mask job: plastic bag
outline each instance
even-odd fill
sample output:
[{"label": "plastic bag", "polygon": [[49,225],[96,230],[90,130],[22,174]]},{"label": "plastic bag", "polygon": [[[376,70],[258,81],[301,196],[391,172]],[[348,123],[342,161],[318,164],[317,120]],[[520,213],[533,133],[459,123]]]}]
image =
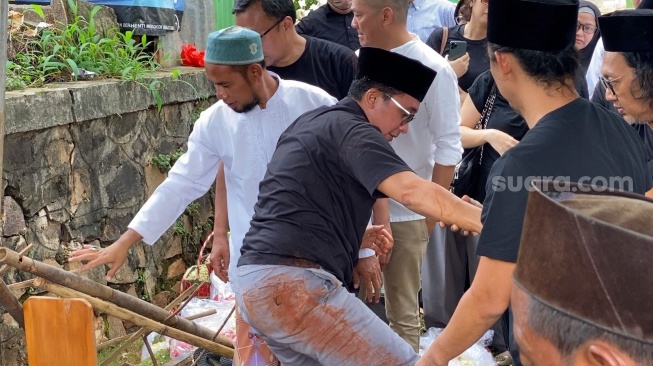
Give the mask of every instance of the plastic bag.
[{"label": "plastic bag", "polygon": [[235,295],[231,288],[229,284],[223,282],[217,277],[213,271],[210,274],[210,280],[211,284],[210,293],[210,299],[215,301],[219,301],[228,300],[235,301]]},{"label": "plastic bag", "polygon": [[[213,331],[217,331],[231,311],[235,304],[235,298],[228,284],[224,284],[221,290],[225,297],[221,300],[217,301],[206,299],[193,298],[179,314],[183,317],[187,317],[201,313],[210,310],[215,309],[217,313],[193,320],[196,323]],[[189,354],[194,351],[196,347],[175,339],[168,338],[171,357],[174,358],[183,354]],[[220,335],[233,339],[235,338],[235,317],[233,312],[220,333]],[[231,293],[231,299],[227,298],[229,293]]]},{"label": "plastic bag", "polygon": [[[449,362],[448,366],[496,366],[496,362],[494,358],[487,348],[492,342],[494,334],[494,330],[488,330],[475,344],[460,355]],[[444,329],[442,328],[432,328],[434,327],[428,329],[420,339],[419,350],[419,355],[421,356],[436,338],[441,334]]]}]

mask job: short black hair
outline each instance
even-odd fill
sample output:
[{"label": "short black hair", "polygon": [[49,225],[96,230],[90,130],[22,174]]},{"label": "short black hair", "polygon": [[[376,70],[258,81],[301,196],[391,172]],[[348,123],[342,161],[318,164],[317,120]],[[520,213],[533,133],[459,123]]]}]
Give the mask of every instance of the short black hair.
[{"label": "short black hair", "polygon": [[291,17],[294,25],[297,19],[296,9],[292,0],[235,0],[232,13],[237,14],[246,11],[252,4],[260,3],[263,11],[269,17],[276,19],[282,19],[287,16]]},{"label": "short black hair", "polygon": [[630,89],[633,96],[637,99],[648,103],[648,107],[653,111],[653,52],[622,52],[627,64],[635,70],[636,79],[637,83],[632,83]]},{"label": "short black hair", "polygon": [[550,52],[520,49],[502,46],[488,42],[489,56],[491,61],[496,61],[495,51],[512,53],[515,56],[525,73],[539,83],[544,85],[548,88],[560,88],[565,87],[574,88],[574,80],[581,80],[580,75],[581,71],[578,52],[572,46],[566,49],[558,52]]},{"label": "short black hair", "polygon": [[357,101],[361,101],[364,95],[369,89],[374,88],[378,89],[383,95],[384,100],[390,99],[386,96],[393,96],[401,93],[400,91],[394,88],[387,86],[384,84],[371,80],[365,77],[364,78],[358,79],[353,80],[348,92],[348,96],[353,99]]},{"label": "short black hair", "polygon": [[555,348],[561,353],[562,357],[569,357],[580,347],[587,342],[593,340],[602,340],[617,347],[636,362],[642,365],[648,365],[653,358],[653,345],[641,341],[616,334],[600,328],[548,306],[537,299],[529,296],[528,313],[528,323],[534,332],[552,343]]}]

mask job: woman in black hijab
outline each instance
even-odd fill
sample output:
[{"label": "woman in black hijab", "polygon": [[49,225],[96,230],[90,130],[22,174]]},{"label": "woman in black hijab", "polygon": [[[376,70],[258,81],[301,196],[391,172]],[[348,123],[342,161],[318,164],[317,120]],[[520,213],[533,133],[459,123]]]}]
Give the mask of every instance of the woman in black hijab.
[{"label": "woman in black hijab", "polygon": [[578,24],[577,27],[575,47],[579,52],[583,75],[584,76],[588,68],[595,48],[600,36],[600,32],[598,28],[598,18],[601,14],[597,6],[593,3],[589,1],[581,0],[579,4]]}]

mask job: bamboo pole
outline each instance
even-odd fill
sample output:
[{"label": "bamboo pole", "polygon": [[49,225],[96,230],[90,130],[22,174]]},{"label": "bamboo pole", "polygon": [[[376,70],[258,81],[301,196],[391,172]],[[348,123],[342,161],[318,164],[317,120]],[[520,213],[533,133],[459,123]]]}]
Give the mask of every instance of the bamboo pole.
[{"label": "bamboo pole", "polygon": [[[217,337],[218,336],[226,324],[233,313],[234,313],[236,304],[231,309],[230,311],[217,331],[216,330],[215,337]],[[195,366],[206,352],[206,350],[202,350],[199,355],[194,361],[191,365],[191,366]]]},{"label": "bamboo pole", "polygon": [[203,348],[222,356],[233,358],[234,350],[225,346],[183,331],[165,325],[138,314],[105,301],[67,287],[50,282],[42,278],[35,279],[36,286],[59,296],[69,298],[81,298],[87,300],[93,307],[101,312],[123,319],[127,320],[150,331],[169,336],[201,348]]},{"label": "bamboo pole", "polygon": [[24,324],[23,307],[4,282],[5,281],[0,280],[0,304],[12,317],[19,325],[20,327],[24,329]]},{"label": "bamboo pole", "polygon": [[34,279],[30,279],[32,280],[28,280],[16,283],[11,284],[7,286],[10,290],[19,290],[28,287],[32,287],[33,285]]},{"label": "bamboo pole", "polygon": [[190,320],[194,320],[209,316],[217,313],[217,311],[216,309],[213,309],[209,310],[199,313],[186,317],[185,318],[185,319]]},{"label": "bamboo pole", "polygon": [[[19,255],[25,255],[32,249],[33,245],[34,244],[29,244],[23,249],[19,252],[18,251]],[[4,274],[4,273],[11,267],[5,264],[0,267],[0,276]]]},{"label": "bamboo pole", "polygon": [[[145,317],[208,340],[213,339],[213,332],[209,329],[176,315],[171,317],[169,312],[157,306],[130,295],[124,293],[98,283],[91,280],[44,263],[19,254],[7,248],[0,248],[0,261],[20,270],[28,272],[52,282],[100,299],[110,302],[120,307]],[[215,341],[227,347],[233,347],[233,342],[225,337],[220,337]]]},{"label": "bamboo pole", "polygon": [[128,339],[131,337],[131,334],[126,334],[128,335],[121,336],[102,343],[96,346],[97,351],[99,351],[105,348],[110,347]]},{"label": "bamboo pole", "polygon": [[[97,350],[99,351],[105,348],[110,347],[124,341],[128,340],[133,334],[126,334],[128,335],[121,336],[107,341],[97,345]],[[214,309],[198,314],[192,316],[186,317],[186,319],[191,320],[214,314],[218,311]],[[148,331],[145,330],[142,331],[144,332],[138,335],[140,336]]]}]

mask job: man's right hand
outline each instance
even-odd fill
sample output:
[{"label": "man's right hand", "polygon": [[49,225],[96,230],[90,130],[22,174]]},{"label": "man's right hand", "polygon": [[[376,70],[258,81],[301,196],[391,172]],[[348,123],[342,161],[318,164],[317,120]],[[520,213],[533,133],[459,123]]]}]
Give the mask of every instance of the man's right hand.
[{"label": "man's right hand", "polygon": [[75,262],[90,261],[79,269],[85,271],[103,264],[111,265],[106,277],[106,281],[111,281],[120,267],[124,264],[128,256],[129,249],[139,240],[143,237],[131,229],[125,233],[115,242],[108,247],[104,248],[92,245],[84,245],[83,249],[72,252],[68,262]]},{"label": "man's right hand", "polygon": [[229,281],[228,271],[230,260],[230,254],[229,243],[227,234],[219,235],[214,234],[212,248],[210,256],[210,262],[216,276],[225,283]]}]

